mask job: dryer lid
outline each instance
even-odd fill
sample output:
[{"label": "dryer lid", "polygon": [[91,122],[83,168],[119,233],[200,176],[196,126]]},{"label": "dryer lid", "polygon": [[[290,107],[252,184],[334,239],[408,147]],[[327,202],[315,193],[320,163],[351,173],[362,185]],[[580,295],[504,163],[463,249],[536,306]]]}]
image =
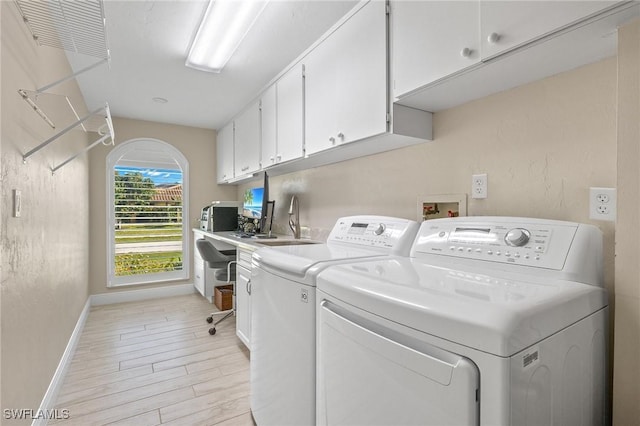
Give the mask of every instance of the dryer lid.
[{"label": "dryer lid", "polygon": [[290,275],[296,277],[304,277],[310,270],[319,268],[329,262],[337,262],[351,260],[357,260],[363,258],[380,256],[384,256],[387,254],[378,250],[351,246],[347,245],[309,244],[311,245],[293,245],[289,246],[261,248],[253,254],[253,260],[257,267],[279,272],[281,274]]},{"label": "dryer lid", "polygon": [[513,274],[498,274],[477,269],[461,270],[427,264],[414,259],[395,257],[333,266],[322,271],[317,278],[318,289],[333,297],[371,313],[431,335],[502,357],[508,357],[583,319],[608,305],[605,289],[576,282]]}]

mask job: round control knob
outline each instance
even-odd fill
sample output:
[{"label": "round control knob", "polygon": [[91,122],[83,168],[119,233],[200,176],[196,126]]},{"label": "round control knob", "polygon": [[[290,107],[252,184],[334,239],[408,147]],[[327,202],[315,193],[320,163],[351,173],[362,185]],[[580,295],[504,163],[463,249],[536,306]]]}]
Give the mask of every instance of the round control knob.
[{"label": "round control knob", "polygon": [[375,235],[380,235],[385,231],[386,227],[383,223],[380,223],[374,231]]},{"label": "round control knob", "polygon": [[515,228],[508,231],[504,238],[507,245],[516,247],[520,247],[525,245],[529,241],[530,237],[530,233],[528,230],[521,228]]}]

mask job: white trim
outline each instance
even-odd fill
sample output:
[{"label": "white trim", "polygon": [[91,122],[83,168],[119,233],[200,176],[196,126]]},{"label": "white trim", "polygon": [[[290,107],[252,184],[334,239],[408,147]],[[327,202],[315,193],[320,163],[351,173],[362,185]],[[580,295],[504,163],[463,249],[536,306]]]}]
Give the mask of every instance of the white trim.
[{"label": "white trim", "polygon": [[[70,338],[56,370],[39,408],[39,412],[53,409],[59,391],[74,355],[81,335],[92,305],[90,296],[86,302]],[[46,425],[49,421],[44,416],[33,419],[32,426]]]},{"label": "white trim", "polygon": [[137,301],[159,298],[168,297],[191,294],[196,292],[194,284],[190,283],[191,284],[186,284],[149,288],[136,290],[112,292],[100,294],[95,294],[91,296],[91,305],[94,306],[104,305],[117,303]]},{"label": "white trim", "polygon": [[[107,186],[106,195],[107,199],[106,203],[107,209],[106,216],[107,252],[107,287],[112,288],[123,286],[157,283],[170,280],[188,279],[190,272],[191,249],[189,220],[190,216],[189,205],[190,201],[189,188],[189,161],[179,149],[170,143],[154,138],[135,138],[118,144],[106,157],[106,182]],[[163,151],[171,155],[182,172],[183,181],[182,220],[182,255],[183,261],[182,270],[165,273],[146,274],[119,277],[115,276],[115,236],[114,181],[114,168],[125,154],[136,149]]]}]

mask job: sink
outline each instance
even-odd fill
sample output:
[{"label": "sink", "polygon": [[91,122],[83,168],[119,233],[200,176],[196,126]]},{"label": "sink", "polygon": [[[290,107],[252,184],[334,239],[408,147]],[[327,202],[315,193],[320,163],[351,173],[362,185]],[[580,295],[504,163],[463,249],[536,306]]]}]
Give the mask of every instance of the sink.
[{"label": "sink", "polygon": [[257,242],[262,245],[271,246],[281,246],[300,245],[315,244],[319,244],[319,242],[312,241],[308,240],[292,240],[261,240]]}]

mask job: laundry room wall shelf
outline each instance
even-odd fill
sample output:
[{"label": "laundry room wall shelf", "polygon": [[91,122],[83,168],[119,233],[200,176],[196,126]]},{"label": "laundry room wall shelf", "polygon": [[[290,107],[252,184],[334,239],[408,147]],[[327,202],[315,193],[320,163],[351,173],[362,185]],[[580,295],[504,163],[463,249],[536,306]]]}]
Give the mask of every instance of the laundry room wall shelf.
[{"label": "laundry room wall shelf", "polygon": [[98,132],[100,138],[52,169],[54,172],[78,156],[101,143],[105,145],[114,144],[114,133],[109,106],[105,102],[105,106],[87,114],[81,118],[68,96],[48,92],[49,90],[84,73],[111,62],[106,33],[106,23],[102,0],[67,1],[59,0],[34,1],[26,0],[16,0],[15,3],[35,42],[40,46],[58,48],[76,54],[99,58],[98,61],[68,76],[34,90],[19,89],[18,93],[42,119],[55,129],[57,121],[67,122],[75,116],[75,121],[53,136],[23,155],[24,161],[66,133],[79,126],[86,132]]}]

